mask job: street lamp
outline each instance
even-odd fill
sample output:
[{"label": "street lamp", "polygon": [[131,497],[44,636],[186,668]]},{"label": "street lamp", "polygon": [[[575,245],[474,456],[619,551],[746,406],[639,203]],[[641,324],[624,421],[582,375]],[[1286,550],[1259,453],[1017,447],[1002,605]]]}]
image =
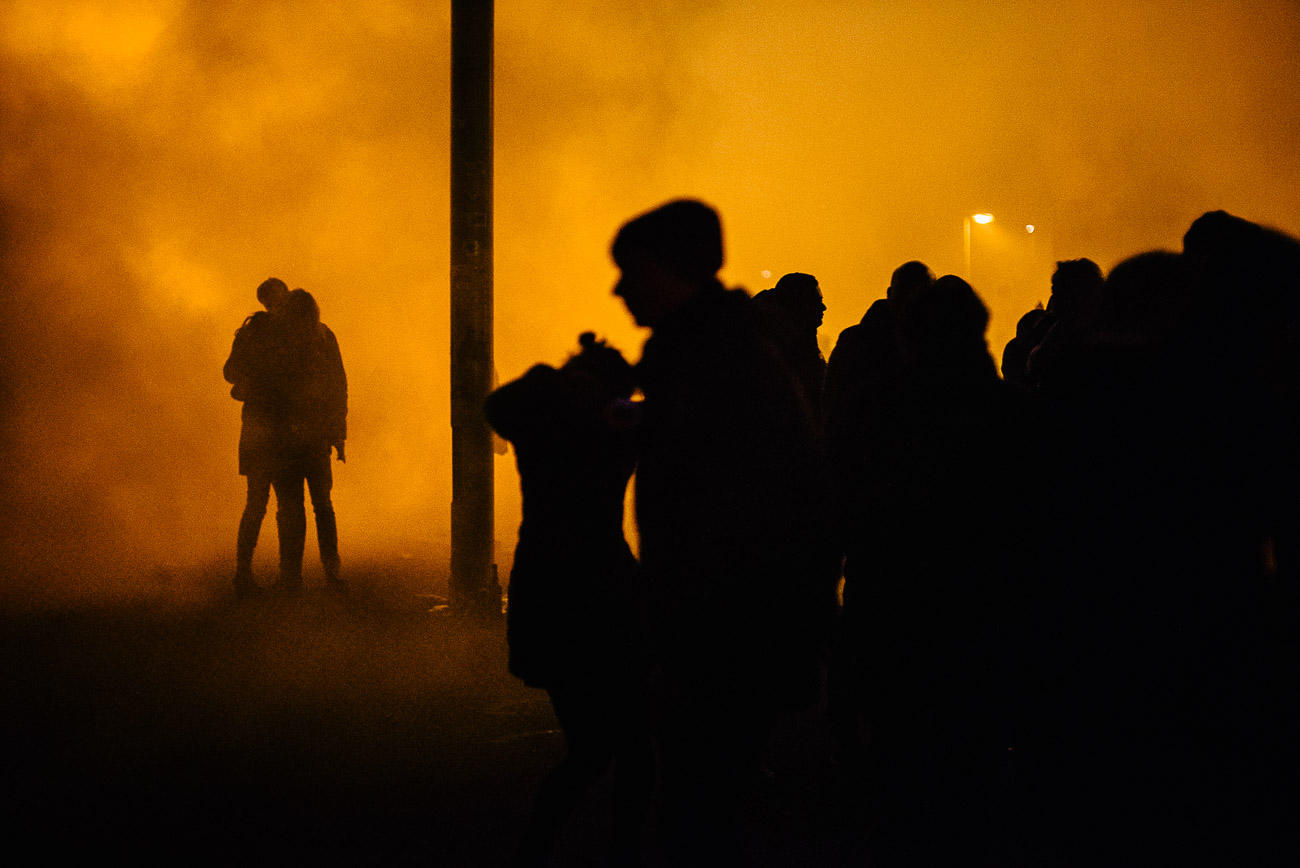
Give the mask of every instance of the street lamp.
[{"label": "street lamp", "polygon": [[971,221],[984,225],[991,223],[995,219],[991,213],[978,213],[964,218],[964,269],[965,277],[968,283],[972,282],[971,267]]}]

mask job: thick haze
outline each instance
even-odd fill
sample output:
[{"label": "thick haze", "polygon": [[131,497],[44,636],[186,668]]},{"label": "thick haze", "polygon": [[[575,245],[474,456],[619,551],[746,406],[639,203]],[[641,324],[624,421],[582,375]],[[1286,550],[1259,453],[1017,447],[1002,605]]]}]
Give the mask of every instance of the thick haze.
[{"label": "thick haze", "polygon": [[[0,261],[7,317],[2,334],[4,593],[132,589],[162,571],[232,561],[244,480],[235,473],[240,412],[220,374],[236,326],[257,307],[253,289],[272,274],[314,292],[342,347],[351,386],[349,463],[334,467],[344,562],[408,557],[438,573],[448,559],[450,483],[448,294],[449,6],[422,2],[231,2],[8,0],[0,4]],[[860,317],[900,262],[919,257],[940,273],[963,271],[963,217],[984,210],[998,219],[972,233],[972,282],[994,312],[989,341],[998,357],[1021,312],[1046,297],[1052,260],[1089,255],[1105,268],[1144,248],[1175,248],[1194,217],[1214,207],[1300,234],[1300,10],[1294,2],[822,2],[498,2],[496,64],[496,355],[502,382],[538,361],[560,363],[583,330],[596,329],[635,358],[643,337],[612,296],[608,241],[623,219],[676,195],[698,196],[720,207],[728,242],[725,280],[758,291],[794,269],[819,276],[828,302],[823,346]],[[498,541],[505,571],[519,514],[513,458],[498,458]],[[264,574],[274,562],[274,521],[269,515],[258,557]]]}]

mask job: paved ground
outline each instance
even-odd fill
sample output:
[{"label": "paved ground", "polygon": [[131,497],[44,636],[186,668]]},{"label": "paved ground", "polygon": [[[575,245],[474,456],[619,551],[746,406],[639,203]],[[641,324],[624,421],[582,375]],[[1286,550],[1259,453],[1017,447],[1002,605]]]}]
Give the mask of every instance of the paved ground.
[{"label": "paved ground", "polygon": [[[408,568],[353,571],[353,591],[343,598],[311,585],[301,598],[236,602],[223,568],[198,576],[163,576],[147,600],[0,612],[0,828],[9,854],[34,853],[14,864],[93,864],[124,856],[132,865],[367,865],[506,866],[538,783],[564,752],[546,694],[524,687],[506,672],[504,624],[461,620],[433,610],[427,579]],[[825,716],[815,709],[781,723],[747,805],[745,841],[753,868],[871,866],[868,838],[873,821],[863,779],[845,775],[829,762]],[[1110,829],[1092,822],[1100,803],[1087,800],[1085,820],[1070,821],[1078,806],[1046,805],[1072,832],[1036,856],[1026,849],[1007,865],[1092,867],[1099,865],[1294,864],[1294,816],[1257,796],[1294,791],[1287,785],[1205,800],[1218,808],[1246,805],[1242,817],[1203,813],[1183,824],[1166,808],[1166,834],[1147,833],[1144,858],[1129,839],[1149,825],[1143,812]],[[570,825],[553,864],[578,868],[602,866],[609,818],[607,780]],[[1037,806],[1026,804],[1006,815],[1020,820],[1008,841],[1017,840]],[[1207,823],[1220,850],[1200,852]],[[1065,858],[1089,850],[1105,858]],[[1250,817],[1266,807],[1264,822]]]},{"label": "paved ground", "polygon": [[[538,781],[564,752],[545,693],[525,688],[505,672],[504,623],[464,622],[435,611],[412,577],[381,571],[352,573],[353,592],[344,598],[310,587],[302,598],[237,603],[213,575],[198,602],[137,601],[40,612],[0,613],[0,716],[4,785],[14,805],[0,820],[12,853],[28,842],[50,863],[127,854],[134,864],[416,864],[490,866],[505,864]],[[785,723],[768,764],[773,773],[756,787],[749,823],[751,846],[760,865],[862,864],[857,817],[825,808],[830,773],[821,718],[815,712]],[[563,840],[558,865],[601,865],[604,793],[598,792]]]}]

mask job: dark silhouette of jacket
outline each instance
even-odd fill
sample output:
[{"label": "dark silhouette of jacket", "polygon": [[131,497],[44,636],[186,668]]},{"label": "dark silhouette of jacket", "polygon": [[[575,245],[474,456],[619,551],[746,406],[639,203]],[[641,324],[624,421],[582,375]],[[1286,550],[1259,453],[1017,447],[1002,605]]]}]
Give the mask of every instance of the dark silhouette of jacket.
[{"label": "dark silhouette of jacket", "polygon": [[246,475],[254,468],[270,471],[292,451],[310,450],[319,451],[345,442],[347,434],[347,380],[337,339],[329,328],[320,322],[278,320],[265,311],[251,315],[238,331],[222,374],[232,385],[231,396],[243,402],[239,457],[240,473]]},{"label": "dark silhouette of jacket", "polygon": [[689,304],[655,327],[637,369],[647,405],[636,498],[643,570],[650,599],[650,622],[655,651],[674,685],[686,695],[733,696],[745,707],[802,705],[815,698],[821,638],[833,613],[838,562],[827,517],[827,487],[812,420],[786,366],[752,321],[749,300],[742,291],[725,291],[719,286],[701,291]]},{"label": "dark silhouette of jacket", "polygon": [[274,380],[281,406],[285,408],[283,420],[291,443],[299,447],[319,448],[322,444],[327,455],[330,447],[344,443],[347,436],[347,380],[337,338],[325,324],[317,322],[290,334],[284,346],[286,354],[282,375]]},{"label": "dark silhouette of jacket", "polygon": [[241,413],[241,432],[238,451],[240,475],[271,474],[276,457],[276,431],[283,413],[282,401],[276,381],[276,366],[281,362],[283,354],[277,343],[280,337],[273,317],[265,311],[259,311],[248,317],[236,333],[230,354],[223,368],[224,379],[232,384],[231,397],[243,402]]},{"label": "dark silhouette of jacket", "polygon": [[776,289],[763,290],[752,298],[756,320],[765,337],[777,348],[802,392],[813,418],[821,419],[823,382],[827,364],[817,343],[817,334],[822,306],[815,283],[807,298],[782,298]]},{"label": "dark silhouette of jacket", "polygon": [[866,454],[864,439],[873,420],[881,411],[881,405],[896,388],[904,367],[898,338],[897,305],[886,299],[879,299],[870,306],[859,323],[841,332],[827,365],[823,395],[823,417],[824,433],[836,499],[836,517],[843,534],[852,532],[863,522],[858,513],[863,506],[860,490],[861,463]]},{"label": "dark silhouette of jacket", "polygon": [[595,399],[579,375],[538,364],[519,379],[497,389],[486,401],[485,414],[492,427],[515,447],[523,496],[523,517],[510,580],[507,625],[511,672],[531,686],[548,688],[593,676],[626,677],[635,629],[631,607],[636,563],[623,534],[625,488],[636,464],[637,433],[624,404]]}]

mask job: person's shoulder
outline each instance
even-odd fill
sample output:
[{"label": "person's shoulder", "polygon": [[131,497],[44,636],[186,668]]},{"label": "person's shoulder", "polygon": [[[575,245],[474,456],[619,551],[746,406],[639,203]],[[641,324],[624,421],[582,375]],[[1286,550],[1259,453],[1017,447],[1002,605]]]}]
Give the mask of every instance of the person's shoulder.
[{"label": "person's shoulder", "polygon": [[497,388],[489,395],[489,399],[495,399],[499,401],[508,400],[513,396],[536,393],[542,390],[553,389],[560,381],[562,377],[560,370],[545,364],[536,364],[520,377]]},{"label": "person's shoulder", "polygon": [[836,342],[836,349],[842,344],[848,345],[854,342],[862,331],[862,327],[859,323],[849,326],[841,331]]},{"label": "person's shoulder", "polygon": [[268,312],[264,311],[256,311],[245,318],[238,331],[251,333],[259,331],[267,327],[270,319]]},{"label": "person's shoulder", "polygon": [[339,342],[331,329],[323,323],[317,323],[316,328],[316,338],[318,345],[323,346],[328,353],[341,355]]},{"label": "person's shoulder", "polygon": [[764,306],[763,302],[757,302],[742,288],[733,288],[717,294],[709,299],[711,303],[705,310],[708,326],[719,333],[734,336],[746,336],[766,333],[771,322],[772,315]]},{"label": "person's shoulder", "polygon": [[866,340],[866,329],[860,324],[854,324],[841,331],[834,345],[827,361],[828,365],[841,365],[847,357],[855,357],[861,354],[863,344]]},{"label": "person's shoulder", "polygon": [[539,407],[555,402],[562,377],[560,370],[539,363],[527,371],[524,375],[493,390],[486,398],[483,409],[489,423],[500,435],[513,441],[527,432]]}]

